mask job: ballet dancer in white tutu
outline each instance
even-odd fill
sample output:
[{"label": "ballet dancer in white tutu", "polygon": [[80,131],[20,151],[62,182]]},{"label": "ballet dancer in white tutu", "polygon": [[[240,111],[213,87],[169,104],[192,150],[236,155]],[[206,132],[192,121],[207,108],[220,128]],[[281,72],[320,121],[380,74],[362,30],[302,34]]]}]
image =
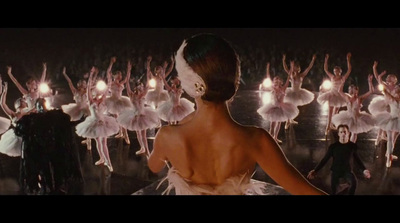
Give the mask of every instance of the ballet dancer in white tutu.
[{"label": "ballet dancer in white tutu", "polygon": [[170,87],[164,76],[164,84],[169,94],[169,100],[161,104],[157,109],[157,113],[159,118],[167,122],[171,125],[175,125],[184,118],[195,110],[194,107],[194,103],[185,98],[181,98],[183,90],[180,84],[180,80],[176,77],[172,78]]},{"label": "ballet dancer in white tutu", "polygon": [[370,131],[375,125],[375,121],[372,115],[364,111],[361,111],[362,106],[362,102],[367,98],[373,93],[374,89],[372,82],[373,76],[371,73],[368,77],[369,91],[359,97],[359,87],[352,84],[348,88],[348,93],[344,93],[342,90],[338,92],[346,99],[347,103],[347,110],[339,112],[339,113],[332,116],[332,122],[335,126],[339,126],[340,124],[344,124],[348,126],[351,133],[350,141],[356,143],[358,134],[361,133]]},{"label": "ballet dancer in white tutu", "polygon": [[[128,76],[124,79],[122,79],[122,75],[121,71],[117,71],[114,76],[112,73],[112,69],[113,65],[116,61],[116,57],[111,57],[109,66],[107,70],[107,80],[111,93],[112,94],[105,99],[105,103],[107,108],[107,112],[117,117],[122,112],[133,107],[129,97],[121,95],[123,91],[125,87],[124,87],[128,80]],[[120,127],[119,133],[114,137],[119,138],[123,138],[127,144],[130,144],[129,137],[126,128]]]},{"label": "ballet dancer in white tutu", "polygon": [[[4,84],[4,88],[2,83],[2,79],[0,76],[0,89],[1,97],[0,101],[2,109],[9,118],[0,117],[0,133],[1,137],[0,142],[0,152],[9,156],[21,156],[21,139],[15,135],[14,130],[15,125],[17,120],[29,111],[26,103],[23,98],[19,98],[15,101],[14,105],[15,105],[16,112],[12,111],[6,104],[6,98],[8,87],[7,81]],[[12,125],[12,128],[9,127]]]},{"label": "ballet dancer in white tutu", "polygon": [[[150,105],[154,108],[157,109],[159,105],[163,102],[168,100],[168,93],[164,88],[164,84],[163,79],[160,74],[163,72],[163,67],[159,66],[156,66],[154,70],[154,75],[151,71],[150,65],[152,58],[153,57],[149,56],[148,55],[146,64],[147,74],[147,81],[151,80],[155,81],[155,88],[148,91],[148,92],[145,99],[146,100],[146,104]],[[173,58],[172,61],[170,68],[165,73],[165,77],[166,79],[173,69],[174,63]]]},{"label": "ballet dancer in white tutu", "polygon": [[[299,114],[299,109],[294,104],[290,103],[284,102],[285,93],[287,88],[289,84],[289,77],[286,81],[284,85],[282,80],[278,75],[273,78],[272,84],[271,101],[258,109],[257,112],[261,115],[264,120],[270,121],[270,133],[273,137],[279,144],[283,142],[277,138],[280,128],[282,122],[293,119]],[[291,61],[291,68],[295,67],[294,66]],[[267,70],[269,67],[267,64]]]},{"label": "ballet dancer in white tutu", "polygon": [[[147,93],[149,86],[148,81],[145,87],[139,82],[132,92],[129,82],[127,80],[127,93],[133,105],[133,107],[124,111],[118,116],[117,120],[120,125],[125,128],[132,131],[136,131],[138,142],[139,140],[140,150],[135,153],[139,155],[145,154],[143,155],[149,156],[150,153],[147,140],[146,131],[148,129],[156,128],[157,126],[161,125],[160,120],[156,112],[153,108],[149,106],[145,106],[145,97]],[[130,61],[128,61],[127,73],[127,77],[129,81],[131,73],[132,66]]]},{"label": "ballet dancer in white tutu", "polygon": [[389,102],[390,112],[384,111],[386,112],[381,112],[375,115],[376,125],[381,128],[387,132],[387,139],[386,162],[386,167],[391,167],[392,161],[398,159],[398,157],[392,154],[394,149],[396,140],[400,131],[400,88],[395,88],[392,94],[389,90],[385,89],[383,91],[385,96]]},{"label": "ballet dancer in white tutu", "polygon": [[7,72],[10,78],[17,87],[22,94],[27,104],[29,109],[34,109],[36,100],[38,98],[41,96],[44,97],[44,95],[40,95],[39,89],[39,85],[40,83],[44,83],[46,77],[47,67],[46,63],[43,63],[43,71],[40,80],[38,84],[37,80],[32,77],[26,81],[26,85],[27,89],[24,88],[17,80],[13,75],[12,72],[12,68],[11,66],[7,66]]},{"label": "ballet dancer in white tutu", "polygon": [[[74,99],[75,103],[70,103],[65,105],[61,105],[61,110],[62,108],[63,112],[69,115],[71,121],[78,121],[85,117],[86,117],[90,114],[89,107],[87,99],[87,84],[86,80],[82,79],[80,79],[77,83],[75,88],[71,80],[67,74],[66,71],[66,67],[64,67],[62,73],[68,83]],[[88,150],[91,150],[91,140],[92,139],[88,138],[82,143],[86,144]]]},{"label": "ballet dancer in white tutu", "polygon": [[[283,58],[283,65],[284,69],[289,76],[289,81],[290,79],[291,87],[286,88],[286,94],[284,98],[284,102],[292,103],[297,106],[302,106],[311,103],[314,99],[314,94],[306,89],[302,88],[302,84],[304,79],[311,69],[312,68],[316,58],[316,55],[314,54],[310,63],[308,67],[301,74],[301,69],[298,64],[294,64],[293,72],[290,71],[286,63],[286,56],[284,53]],[[285,129],[289,129],[288,128],[290,124],[297,124],[297,121],[291,120],[287,120],[285,125]]]},{"label": "ballet dancer in white tutu", "polygon": [[[381,72],[383,73],[378,74],[377,67],[379,62],[375,61],[374,60],[373,71],[374,75],[379,84],[385,89],[392,94],[394,94],[394,91],[399,87],[397,84],[397,79],[396,75],[392,74],[388,74],[386,78],[386,81],[383,81],[382,78],[386,73],[386,71]],[[382,95],[373,98],[370,103],[368,107],[370,113],[374,116],[379,113],[382,112],[389,112],[389,105],[390,101],[386,99],[389,97],[385,97]],[[387,140],[387,134],[383,129],[379,129],[378,131],[377,138],[374,145],[378,145],[381,140]]]},{"label": "ballet dancer in white tutu", "polygon": [[[99,165],[104,164],[112,173],[113,169],[109,155],[108,147],[107,142],[107,138],[112,135],[117,134],[119,130],[119,126],[115,118],[106,115],[106,106],[104,102],[106,91],[91,91],[91,87],[93,84],[93,74],[94,69],[92,69],[89,77],[87,90],[87,94],[89,105],[90,114],[83,122],[79,123],[76,127],[76,133],[80,136],[86,138],[94,138],[96,142],[96,147],[99,154],[100,158],[94,165]],[[92,96],[92,92],[95,92],[94,96]]]},{"label": "ballet dancer in white tutu", "polygon": [[352,69],[350,61],[351,57],[351,53],[348,53],[346,57],[347,61],[348,70],[344,76],[342,76],[342,69],[336,65],[333,70],[333,75],[328,69],[328,64],[329,54],[326,54],[325,59],[324,66],[324,70],[332,82],[332,86],[329,90],[325,91],[320,90],[319,96],[317,98],[318,103],[322,104],[328,103],[329,108],[327,124],[325,132],[325,136],[327,136],[330,129],[336,129],[331,123],[332,115],[337,113],[340,107],[346,106],[346,101],[339,92],[344,85],[343,85],[349,76]]}]

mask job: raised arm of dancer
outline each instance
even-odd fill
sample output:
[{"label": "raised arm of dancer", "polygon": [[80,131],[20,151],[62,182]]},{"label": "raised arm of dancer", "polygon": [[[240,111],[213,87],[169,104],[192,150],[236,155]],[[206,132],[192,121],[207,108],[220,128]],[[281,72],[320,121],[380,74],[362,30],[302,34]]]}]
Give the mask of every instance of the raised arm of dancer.
[{"label": "raised arm of dancer", "polygon": [[[6,99],[8,88],[8,84],[9,83],[5,82],[3,91],[1,95],[0,102],[1,100],[1,106],[6,115],[11,119],[16,116],[15,112],[10,109],[7,105],[6,103]],[[2,83],[0,78],[0,84],[2,87]]]},{"label": "raised arm of dancer", "polygon": [[169,68],[165,73],[165,78],[167,78],[171,73],[174,67],[174,57],[171,57],[171,63]]},{"label": "raised arm of dancer", "polygon": [[62,73],[65,78],[67,81],[69,86],[72,93],[74,94],[78,91],[77,90],[74,86],[71,80],[67,74],[66,73],[66,68],[64,65]]},{"label": "raised arm of dancer", "polygon": [[294,67],[294,61],[291,61],[290,64],[290,68],[285,84],[283,86],[283,90],[285,91],[289,85],[290,83],[290,75],[293,71]]},{"label": "raised arm of dancer", "polygon": [[132,61],[128,60],[127,65],[127,72],[126,81],[127,79],[126,84],[126,88],[128,96],[131,96],[133,93],[130,86],[130,82],[129,82],[131,74],[132,66],[131,62]]},{"label": "raised arm of dancer", "polygon": [[168,81],[167,83],[166,78],[165,69],[168,64],[165,60],[163,68],[161,73],[162,79],[164,83],[165,88],[169,91],[172,90],[171,86],[169,86]]},{"label": "raised arm of dancer", "polygon": [[303,72],[299,75],[303,78],[307,75],[313,66],[316,59],[316,55],[314,54],[312,57],[312,59],[309,65],[304,71],[305,72]]},{"label": "raised arm of dancer", "polygon": [[47,64],[45,61],[43,64],[43,69],[40,81],[40,83],[43,83],[44,82],[46,78],[47,68]]},{"label": "raised arm of dancer", "polygon": [[266,66],[266,77],[270,79],[271,79],[270,70],[270,62],[268,62]]},{"label": "raised arm of dancer", "polygon": [[333,79],[334,75],[335,74],[333,74],[328,70],[328,66],[329,54],[326,54],[325,57],[324,65],[324,69],[325,73],[329,76],[330,79]]},{"label": "raised arm of dancer", "polygon": [[93,101],[92,91],[93,81],[93,76],[95,72],[95,67],[92,67],[91,71],[90,71],[87,87],[87,96],[89,103],[92,103]]},{"label": "raised arm of dancer", "polygon": [[111,57],[109,65],[107,71],[107,82],[108,84],[112,83],[112,69],[113,65],[116,61],[116,57]]},{"label": "raised arm of dancer", "polygon": [[153,75],[152,74],[150,64],[152,60],[152,58],[153,57],[149,56],[148,55],[146,63],[146,67],[147,73],[146,72],[147,76],[147,84],[149,80],[151,80]]},{"label": "raised arm of dancer", "polygon": [[387,86],[386,84],[383,80],[382,82],[382,77],[386,74],[386,70],[385,69],[382,73],[378,74],[377,68],[378,62],[376,61],[374,61],[373,68],[373,73],[375,77],[379,84],[381,84],[385,86],[386,88]]},{"label": "raised arm of dancer", "polygon": [[351,53],[349,52],[346,57],[347,61],[348,70],[347,71],[345,75],[344,76],[344,80],[346,80],[349,76],[352,70],[351,62],[350,61],[351,57]]},{"label": "raised arm of dancer", "polygon": [[16,79],[13,75],[12,72],[12,68],[11,66],[7,66],[7,72],[10,78],[14,83],[22,94],[24,95],[29,93],[26,89],[22,87],[22,86]]},{"label": "raised arm of dancer", "polygon": [[280,185],[291,194],[296,195],[312,194],[317,195],[326,195],[326,193],[320,190],[307,181],[305,177],[289,162],[282,150],[276,142],[270,135],[269,133],[262,129],[259,129],[253,136],[259,138],[259,146],[256,147],[252,153],[253,157],[260,166],[276,183]]},{"label": "raised arm of dancer", "polygon": [[369,74],[368,77],[369,91],[364,94],[360,96],[360,101],[362,101],[372,94],[374,90],[373,83],[372,84],[373,76],[372,74]]},{"label": "raised arm of dancer", "polygon": [[[283,54],[282,63],[283,61],[283,67],[286,73],[290,74],[289,71],[290,71],[287,65],[286,60],[286,54]],[[267,65],[268,67],[269,62]]]}]

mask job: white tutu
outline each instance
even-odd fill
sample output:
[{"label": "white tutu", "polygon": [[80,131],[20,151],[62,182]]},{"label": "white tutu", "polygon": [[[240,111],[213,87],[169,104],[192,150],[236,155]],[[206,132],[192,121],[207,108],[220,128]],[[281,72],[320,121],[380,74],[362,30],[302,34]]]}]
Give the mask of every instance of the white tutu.
[{"label": "white tutu", "polygon": [[107,97],[105,100],[105,104],[107,108],[107,111],[111,114],[119,114],[127,109],[129,109],[133,106],[129,98],[130,97],[124,96],[116,97],[110,96],[112,97]]},{"label": "white tutu", "polygon": [[294,104],[282,102],[283,103],[270,103],[266,104],[258,109],[257,111],[265,120],[270,121],[279,122],[283,122],[288,120],[293,119],[298,116],[299,112],[299,109]]},{"label": "white tutu", "polygon": [[2,153],[12,157],[16,157],[21,156],[22,147],[21,149],[22,143],[22,138],[15,135],[14,128],[11,128],[2,135],[0,141],[0,153]]},{"label": "white tutu", "polygon": [[339,124],[344,124],[348,125],[350,133],[356,133],[356,134],[370,131],[374,126],[375,125],[375,121],[373,117],[369,114],[363,111],[363,112],[358,113],[356,119],[353,114],[347,110],[346,111],[342,111],[332,116],[332,123],[336,126],[341,125]]},{"label": "white tutu", "polygon": [[244,174],[240,176],[237,176],[226,179],[226,181],[220,185],[216,186],[202,185],[196,185],[185,179],[180,176],[177,170],[172,166],[168,171],[167,176],[160,182],[159,186],[166,180],[168,180],[168,188],[162,193],[168,195],[172,189],[175,189],[175,194],[178,195],[245,195],[249,194],[254,195],[261,195],[266,194],[262,191],[266,185],[263,182],[251,181],[251,174]]},{"label": "white tutu", "polygon": [[71,121],[75,121],[79,120],[84,116],[88,116],[90,113],[89,108],[88,106],[82,107],[75,103],[70,103],[66,105],[61,105],[61,107],[64,113],[68,114],[71,118]]},{"label": "white tutu", "polygon": [[101,116],[98,118],[96,118],[92,115],[86,118],[83,122],[79,123],[76,127],[76,133],[80,136],[86,138],[108,137],[110,136],[118,133],[120,129],[118,124],[115,118],[108,116]]},{"label": "white tutu", "polygon": [[287,88],[286,90],[286,94],[284,98],[284,102],[287,102],[295,105],[296,106],[300,106],[305,105],[310,103],[314,100],[314,96],[315,97],[313,93],[307,90],[302,88],[298,90],[294,90],[293,88]]},{"label": "white tutu", "polygon": [[382,112],[375,115],[376,125],[380,128],[387,131],[400,131],[400,118],[397,116],[391,116],[390,113],[386,112]]},{"label": "white tutu", "polygon": [[118,116],[117,121],[119,125],[129,130],[133,131],[137,131],[155,128],[161,124],[160,120],[155,110],[149,107],[146,107],[142,108],[141,112],[134,107],[133,109],[128,109],[123,112]]},{"label": "white tutu", "polygon": [[8,118],[0,117],[0,134],[2,134],[8,130],[11,125],[11,120]]},{"label": "white tutu", "polygon": [[161,104],[157,109],[157,113],[160,119],[161,119],[167,122],[178,121],[180,121],[195,110],[194,107],[194,103],[185,98],[180,98],[179,100],[179,104],[175,106],[171,100],[169,100]]},{"label": "white tutu", "polygon": [[168,100],[169,98],[168,92],[165,90],[149,90],[145,97],[146,103],[150,105],[150,104],[159,105],[160,105],[160,103]]},{"label": "white tutu", "polygon": [[319,103],[322,105],[326,103],[327,102],[329,102],[329,106],[338,107],[342,107],[346,105],[347,103],[346,99],[341,96],[337,90],[332,90],[322,93],[321,91],[319,95],[317,98],[318,103]]},{"label": "white tutu", "polygon": [[368,106],[368,108],[369,112],[373,115],[375,115],[381,112],[388,112],[389,110],[389,106],[384,96],[377,96],[373,98]]}]

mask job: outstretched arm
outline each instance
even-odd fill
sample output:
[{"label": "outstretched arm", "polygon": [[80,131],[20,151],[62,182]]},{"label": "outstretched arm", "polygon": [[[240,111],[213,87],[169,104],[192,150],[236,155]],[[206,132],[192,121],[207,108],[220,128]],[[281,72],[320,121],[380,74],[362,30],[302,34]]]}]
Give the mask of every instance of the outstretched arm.
[{"label": "outstretched arm", "polygon": [[74,94],[78,91],[77,90],[74,86],[71,80],[67,74],[66,73],[66,68],[64,65],[62,73],[65,78],[66,79],[68,83],[72,93]]},{"label": "outstretched arm", "polygon": [[12,71],[12,67],[11,66],[7,66],[7,72],[10,78],[14,83],[23,95],[30,93],[24,88],[22,86],[16,79],[13,75],[11,71]]},{"label": "outstretched arm", "polygon": [[90,73],[87,86],[87,96],[89,103],[92,103],[93,99],[92,93],[93,81],[93,76],[96,71],[95,72],[95,67],[93,66],[90,72]]},{"label": "outstretched arm", "polygon": [[166,80],[165,68],[166,68],[168,64],[165,60],[163,67],[161,74],[161,75],[164,85],[168,91],[172,90],[171,86],[169,86],[168,82]]},{"label": "outstretched arm", "polygon": [[167,78],[171,73],[174,67],[174,57],[171,57],[171,63],[169,68],[165,73],[165,78]]},{"label": "outstretched arm", "polygon": [[290,74],[289,71],[290,73],[288,66],[287,68],[286,58],[286,54],[283,54],[282,63],[283,61],[283,67],[286,73]]},{"label": "outstretched arm", "polygon": [[308,182],[304,176],[289,162],[282,150],[269,133],[262,129],[258,129],[256,133],[252,135],[259,141],[259,146],[253,150],[252,156],[260,166],[276,183],[280,185],[286,190],[290,193],[294,195],[323,195],[327,193],[325,193]]},{"label": "outstretched arm", "polygon": [[266,66],[266,77],[270,79],[271,79],[270,70],[270,62],[268,62]]},{"label": "outstretched arm", "polygon": [[46,78],[47,67],[47,63],[45,61],[43,64],[43,68],[42,75],[40,81],[40,83],[44,83],[44,82]]},{"label": "outstretched arm", "polygon": [[152,74],[150,65],[152,58],[153,57],[149,56],[148,55],[146,63],[146,67],[147,73],[146,72],[147,76],[147,84],[152,78]]},{"label": "outstretched arm", "polygon": [[328,64],[329,54],[326,54],[325,57],[324,66],[324,70],[327,75],[328,75],[331,80],[333,79],[334,75],[330,72],[329,72],[328,68]]},{"label": "outstretched arm", "polygon": [[[6,81],[4,84],[4,87],[3,92],[0,99],[1,103],[1,106],[6,115],[10,117],[11,120],[14,116],[15,118],[15,112],[10,109],[7,105],[6,102],[6,98],[8,89],[8,85]],[[0,80],[0,85],[2,84]]]},{"label": "outstretched arm", "polygon": [[346,57],[347,59],[347,63],[348,69],[345,75],[344,76],[344,80],[346,80],[349,76],[352,70],[352,67],[350,61],[351,57],[351,53],[349,52]]},{"label": "outstretched arm", "polygon": [[303,78],[309,73],[309,72],[313,66],[316,59],[316,55],[314,54],[311,61],[309,65],[304,71],[304,72],[299,75]]},{"label": "outstretched arm", "polygon": [[130,97],[132,93],[133,93],[130,86],[130,82],[129,82],[131,74],[132,66],[131,62],[132,61],[128,60],[127,65],[127,72],[126,81],[127,79],[126,84],[127,93]]},{"label": "outstretched arm", "polygon": [[361,97],[360,95],[360,100],[361,102],[365,99],[370,95],[373,93],[374,89],[372,81],[373,77],[373,75],[371,74],[369,74],[368,77],[369,91],[364,94]]},{"label": "outstretched arm", "polygon": [[116,61],[116,57],[111,57],[109,65],[107,71],[107,81],[109,85],[112,81],[112,69],[113,65]]}]

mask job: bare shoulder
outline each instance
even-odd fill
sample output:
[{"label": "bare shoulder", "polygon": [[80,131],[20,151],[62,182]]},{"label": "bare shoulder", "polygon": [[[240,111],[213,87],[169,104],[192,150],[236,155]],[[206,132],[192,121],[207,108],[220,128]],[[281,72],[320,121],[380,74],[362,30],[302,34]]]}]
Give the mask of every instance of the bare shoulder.
[{"label": "bare shoulder", "polygon": [[252,147],[255,151],[269,149],[274,148],[276,147],[276,143],[275,141],[269,133],[264,129],[259,127],[253,126],[243,126],[243,129],[249,141],[253,146]]}]

